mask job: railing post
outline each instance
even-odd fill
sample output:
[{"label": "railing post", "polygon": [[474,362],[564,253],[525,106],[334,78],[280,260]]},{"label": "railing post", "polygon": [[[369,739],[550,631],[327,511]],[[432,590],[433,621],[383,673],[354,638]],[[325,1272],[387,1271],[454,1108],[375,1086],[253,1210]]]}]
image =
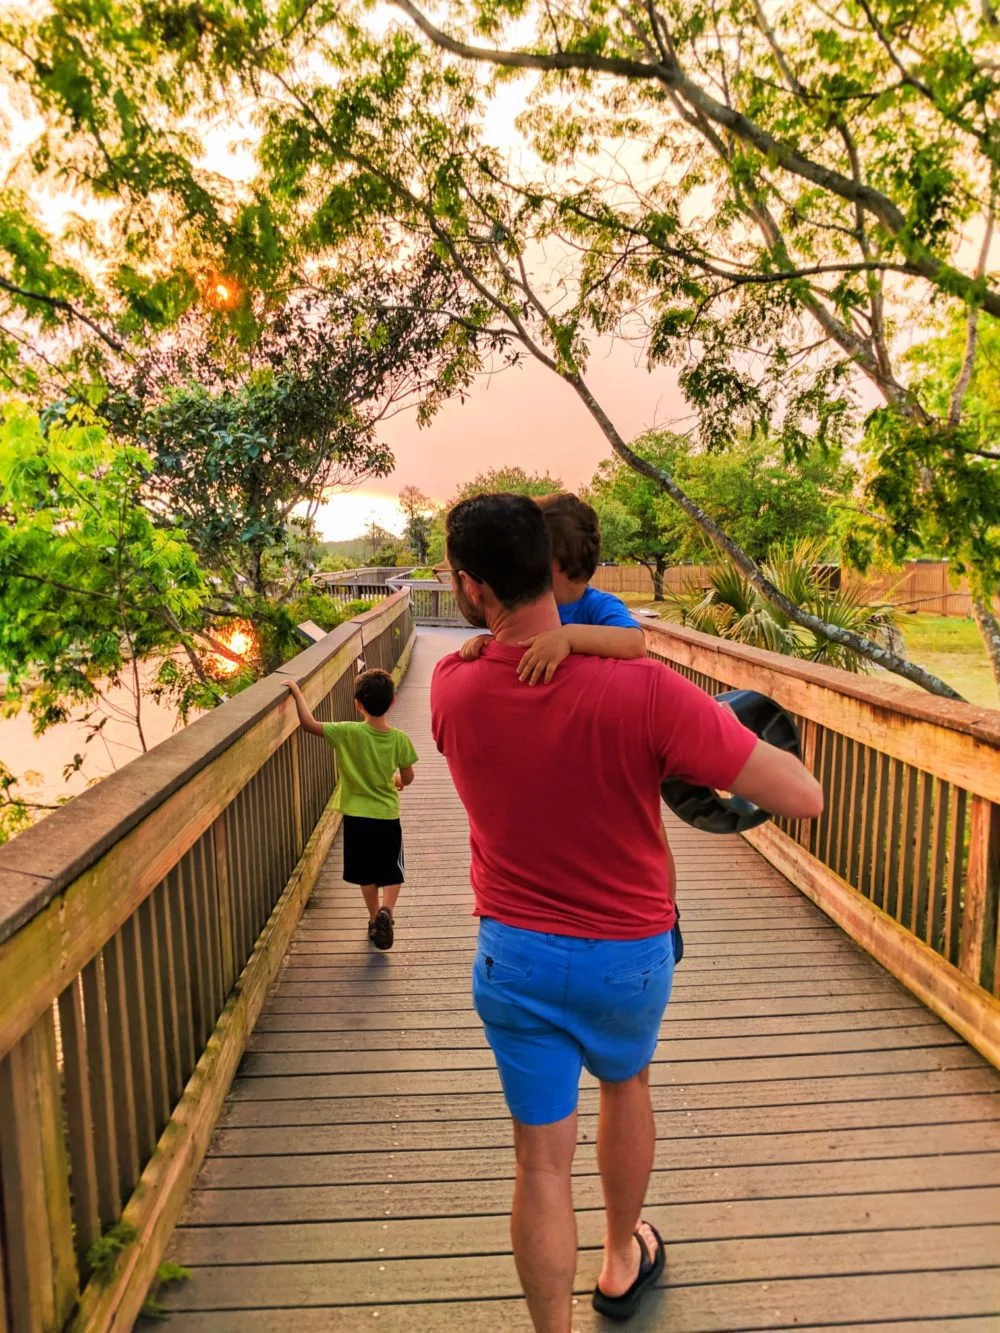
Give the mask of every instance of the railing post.
[{"label": "railing post", "polygon": [[997,943],[997,908],[1000,891],[1000,807],[980,796],[973,796],[971,802],[970,837],[961,931],[960,969],[973,981],[998,993],[997,978],[994,974]]}]

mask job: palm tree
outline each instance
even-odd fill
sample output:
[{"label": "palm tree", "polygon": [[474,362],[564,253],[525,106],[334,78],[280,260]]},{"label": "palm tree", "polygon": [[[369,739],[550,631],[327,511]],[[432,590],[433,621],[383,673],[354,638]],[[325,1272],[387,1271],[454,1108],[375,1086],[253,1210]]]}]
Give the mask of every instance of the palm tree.
[{"label": "palm tree", "polygon": [[[707,588],[692,583],[670,597],[662,614],[663,618],[725,639],[854,672],[871,670],[873,664],[852,650],[794,624],[762,597],[735,566],[725,559],[709,571]],[[803,539],[790,546],[773,545],[762,567],[767,577],[787,598],[825,621],[867,636],[889,647],[895,637],[894,613],[891,607],[866,605],[859,592],[832,587],[822,563],[824,541],[817,539]]]}]

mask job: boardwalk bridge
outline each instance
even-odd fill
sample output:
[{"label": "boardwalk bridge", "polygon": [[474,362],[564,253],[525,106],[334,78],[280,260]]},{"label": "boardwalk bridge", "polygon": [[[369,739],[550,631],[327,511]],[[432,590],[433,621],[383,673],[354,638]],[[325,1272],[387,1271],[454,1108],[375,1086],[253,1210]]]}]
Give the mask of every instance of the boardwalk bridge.
[{"label": "boardwalk bridge", "polygon": [[[428,685],[435,660],[457,642],[457,631],[414,627],[409,590],[401,591],[0,850],[0,1333],[131,1329],[166,1257],[192,1274],[162,1297],[175,1333],[526,1330],[506,1229],[514,1159],[498,1081],[468,1000],[472,946],[465,817],[428,734]],[[667,1288],[634,1325],[677,1332],[844,1327],[874,1333],[975,1333],[1000,1327],[1000,974],[996,961],[1000,888],[1000,715],[651,623],[647,647],[710,691],[747,686],[767,692],[800,719],[807,762],[826,788],[826,815],[814,824],[775,822],[739,841],[672,826],[687,944],[651,1077],[660,1143],[648,1210],[669,1238]],[[332,753],[297,727],[283,679],[297,677],[321,719],[349,718],[360,656],[404,676],[397,721],[414,735],[422,761],[405,806],[409,874],[395,951],[374,957],[359,929],[358,895],[340,881]],[[584,1086],[575,1189],[580,1216],[579,1331],[598,1327],[586,1298],[599,1264],[600,1198],[593,1144],[597,1090]]]}]

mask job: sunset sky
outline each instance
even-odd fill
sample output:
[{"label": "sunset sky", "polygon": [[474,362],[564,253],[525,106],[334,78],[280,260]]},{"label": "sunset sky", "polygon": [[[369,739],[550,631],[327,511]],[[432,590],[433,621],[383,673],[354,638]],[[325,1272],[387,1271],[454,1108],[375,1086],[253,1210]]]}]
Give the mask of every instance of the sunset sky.
[{"label": "sunset sky", "polygon": [[[385,527],[400,531],[403,519],[394,499],[403,486],[414,484],[436,501],[448,500],[459,484],[489,468],[516,464],[530,471],[546,471],[560,478],[571,489],[590,481],[598,463],[611,453],[607,442],[574,393],[538,363],[527,362],[477,383],[461,405],[457,400],[446,405],[428,428],[418,429],[412,414],[397,418],[385,425],[384,436],[396,455],[396,469],[390,477],[368,482],[357,490],[335,497],[318,511],[317,522],[324,539],[341,540],[358,536],[372,516]],[[685,409],[673,369],[645,370],[636,348],[620,343],[595,346],[588,372],[588,381],[626,439],[653,425],[690,429],[691,421],[682,417]]]}]

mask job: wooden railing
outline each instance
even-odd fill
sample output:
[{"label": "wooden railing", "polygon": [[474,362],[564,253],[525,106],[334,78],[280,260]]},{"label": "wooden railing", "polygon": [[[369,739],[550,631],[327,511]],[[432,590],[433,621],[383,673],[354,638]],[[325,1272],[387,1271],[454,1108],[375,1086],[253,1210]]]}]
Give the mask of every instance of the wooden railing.
[{"label": "wooden railing", "polygon": [[752,688],[770,696],[794,716],[800,728],[805,762],[824,785],[825,813],[816,821],[774,820],[747,835],[749,841],[870,953],[993,1062],[1000,1066],[1000,967],[997,960],[1000,895],[1000,712],[920,694],[899,686],[733,644],[680,627],[646,625],[648,650],[713,694],[729,688]]},{"label": "wooden railing", "polygon": [[[328,806],[337,776],[330,747],[299,729],[284,679],[297,678],[320,720],[354,718],[353,686],[358,660],[402,672],[413,632],[408,594],[402,591],[359,620],[345,624],[274,674],[196,722],[0,850],[0,1333],[47,1333],[131,1329],[149,1288],[267,989],[340,821]],[[110,1227],[121,1253],[116,1258],[106,1239]]]},{"label": "wooden railing", "polygon": [[397,577],[390,580],[390,586],[397,589],[406,587],[410,593],[414,619],[417,624],[460,627],[469,625],[457,603],[449,580],[447,584],[432,580],[418,580]]}]

